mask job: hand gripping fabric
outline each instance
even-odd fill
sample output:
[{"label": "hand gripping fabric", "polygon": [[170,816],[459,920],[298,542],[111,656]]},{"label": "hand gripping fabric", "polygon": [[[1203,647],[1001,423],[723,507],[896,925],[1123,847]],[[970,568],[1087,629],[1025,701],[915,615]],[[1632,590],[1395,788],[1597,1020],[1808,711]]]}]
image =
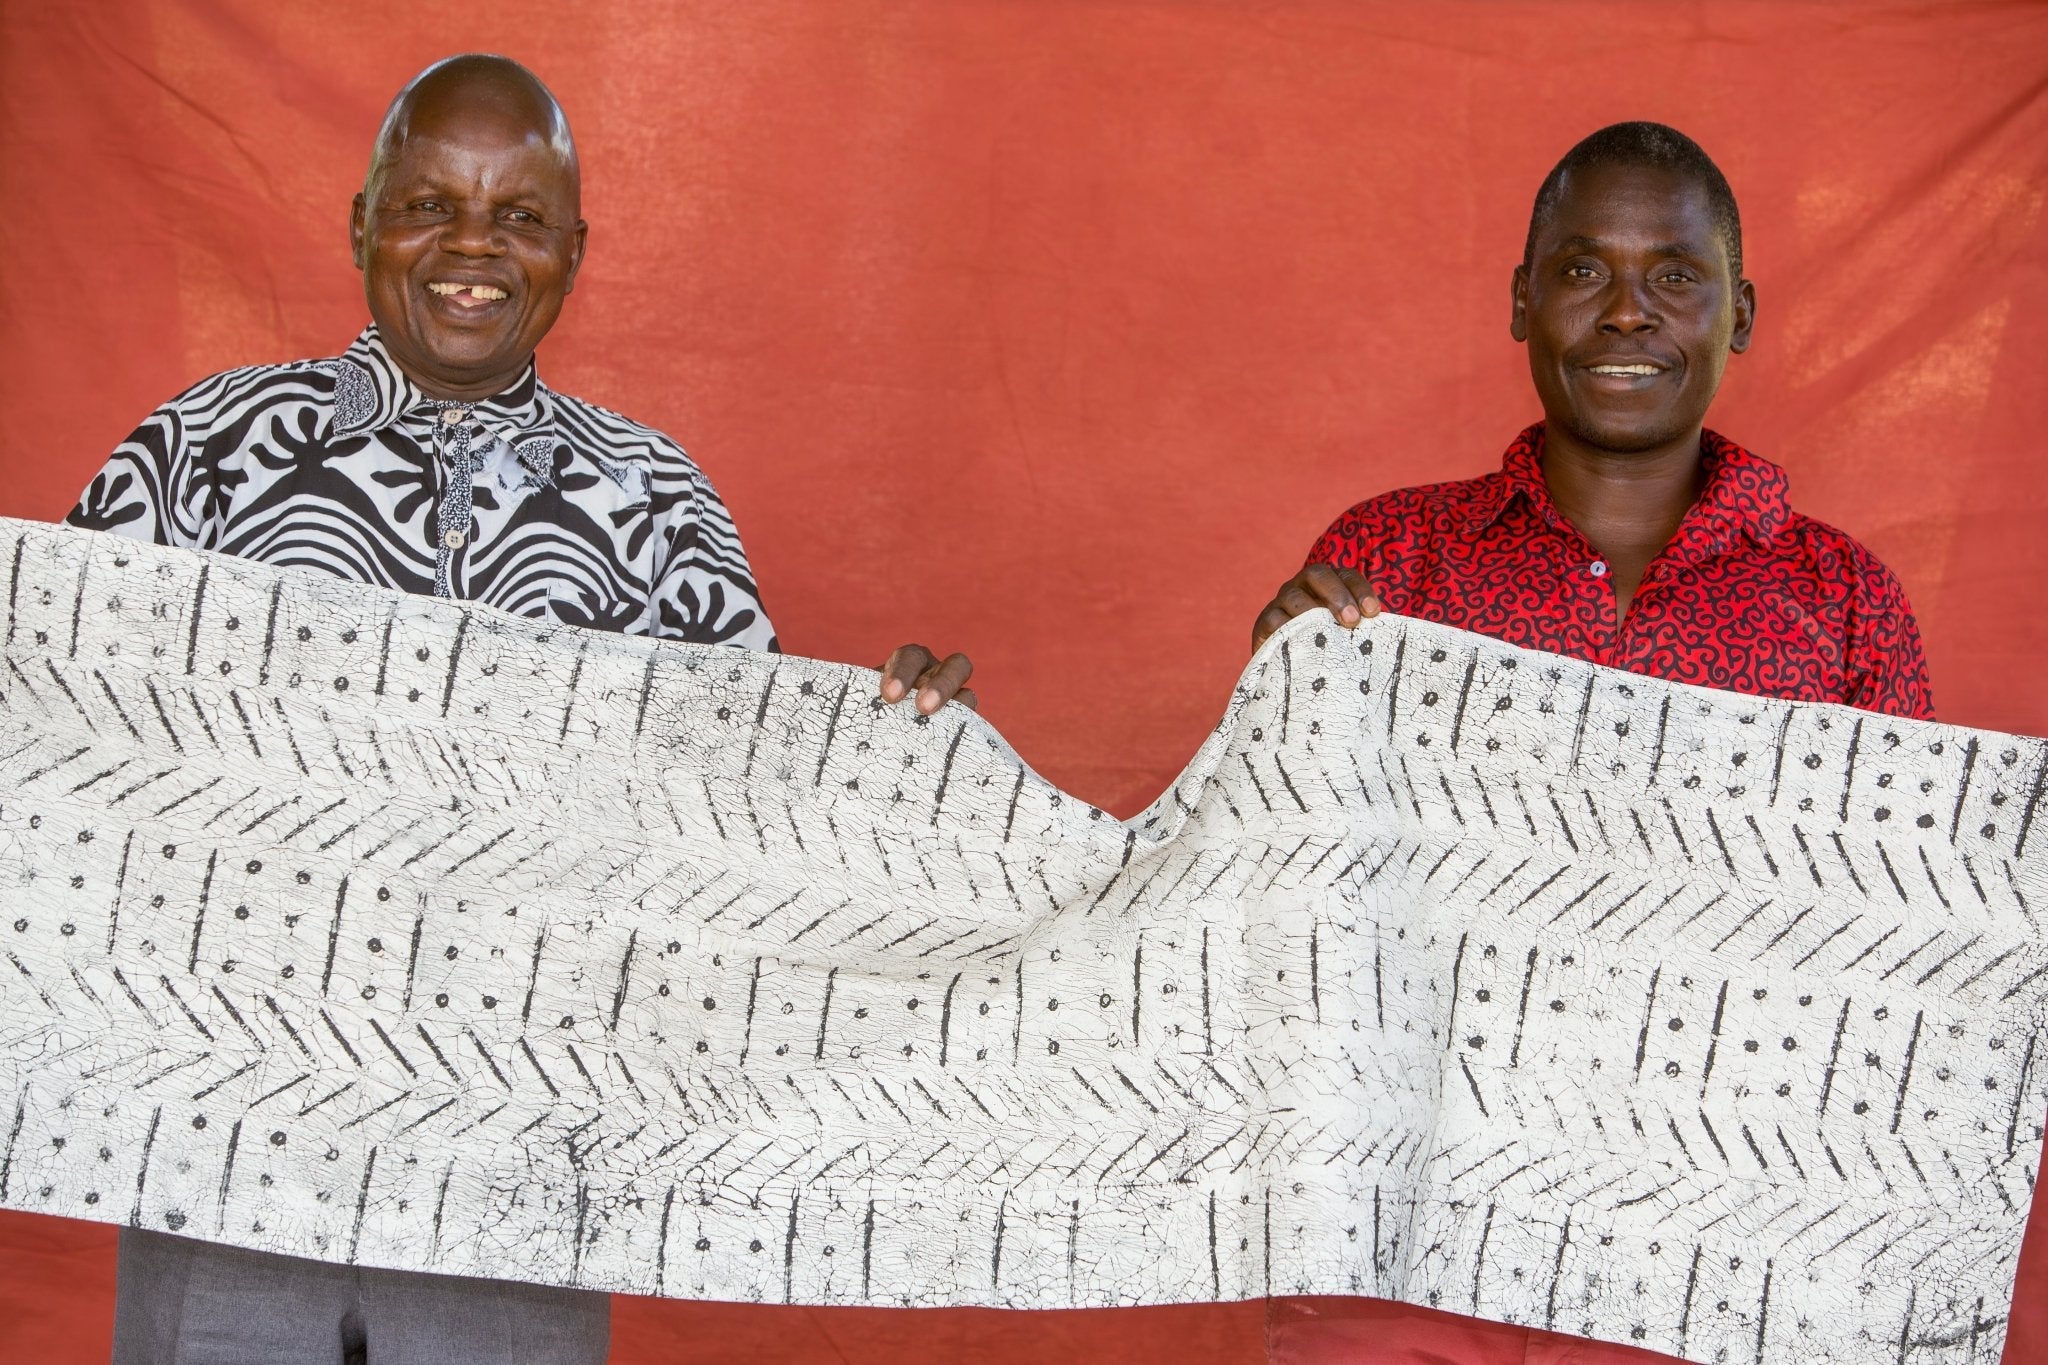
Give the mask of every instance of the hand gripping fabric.
[{"label": "hand gripping fabric", "polygon": [[0,723],[0,1202],[314,1258],[670,1295],[830,1304],[1085,1306],[1313,1293],[1373,1294],[1721,1361],[1995,1361],[2048,1103],[2046,750],[2039,741],[1662,684],[1391,617],[1347,634],[1320,615],[1291,624],[1253,660],[1220,727],[1163,797],[1128,824],[1047,785],[970,713],[883,707],[868,672],[806,660],[602,635],[106,536],[11,522],[0,528],[7,611]]}]

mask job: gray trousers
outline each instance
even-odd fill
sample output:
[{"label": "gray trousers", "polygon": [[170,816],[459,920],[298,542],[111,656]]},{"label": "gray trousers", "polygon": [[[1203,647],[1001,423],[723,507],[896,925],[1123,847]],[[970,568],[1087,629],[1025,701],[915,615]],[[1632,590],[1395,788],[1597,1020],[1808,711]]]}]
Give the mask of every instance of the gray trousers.
[{"label": "gray trousers", "polygon": [[604,1365],[609,1343],[610,1301],[607,1294],[502,1281],[361,1268],[255,1252],[124,1227],[120,1234],[113,1354],[114,1365],[538,1365]]}]

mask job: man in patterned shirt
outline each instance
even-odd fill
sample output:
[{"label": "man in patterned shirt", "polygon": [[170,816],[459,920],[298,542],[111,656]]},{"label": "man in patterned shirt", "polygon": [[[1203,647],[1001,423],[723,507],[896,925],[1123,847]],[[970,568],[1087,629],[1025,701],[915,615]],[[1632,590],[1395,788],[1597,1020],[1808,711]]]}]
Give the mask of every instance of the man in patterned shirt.
[{"label": "man in patterned shirt", "polygon": [[[351,219],[351,239],[373,322],[339,358],[239,369],[208,378],[152,414],[95,477],[69,522],[159,543],[206,549],[596,629],[772,650],[777,645],[729,514],[683,449],[659,432],[546,387],[532,358],[572,286],[585,246],[576,153],[563,112],[537,77],[504,58],[468,55],[428,67],[391,104]],[[609,1338],[609,1298],[585,1291],[328,1265],[123,1228],[113,1356],[117,1363],[265,1361],[602,1362]],[[881,695],[933,711],[954,697],[972,706],[967,659],[906,644],[883,667]]]},{"label": "man in patterned shirt", "polygon": [[[1254,623],[1254,648],[1289,618],[1326,607],[1348,628],[1383,608],[1633,672],[1756,695],[1842,703],[1892,714],[1931,717],[1931,696],[1917,627],[1898,580],[1852,537],[1789,509],[1784,471],[1702,425],[1729,355],[1747,350],[1755,314],[1755,288],[1743,277],[1739,214],[1725,178],[1696,143],[1671,128],[1639,121],[1598,130],[1568,152],[1538,190],[1522,262],[1513,272],[1511,334],[1524,344],[1545,418],[1516,437],[1498,474],[1388,493],[1355,505],[1333,523]],[[1662,1359],[1649,1353],[1395,1304],[1276,1300],[1271,1318],[1275,1357],[1303,1364],[1342,1360],[1588,1365]]]},{"label": "man in patterned shirt", "polygon": [[1513,285],[1511,334],[1524,344],[1545,419],[1516,437],[1496,475],[1393,492],[1358,504],[1337,519],[1255,622],[1254,645],[1300,612],[1326,606],[1347,626],[1384,608],[1617,668],[1756,695],[1837,702],[1904,716],[1931,716],[1931,698],[1918,630],[1898,580],[1852,537],[1789,509],[1783,470],[1702,426],[1728,356],[1749,348],[1756,292],[1743,273],[1739,214],[1725,178],[1696,143],[1664,125],[1637,122],[1603,128],[1576,145],[1542,183]]}]

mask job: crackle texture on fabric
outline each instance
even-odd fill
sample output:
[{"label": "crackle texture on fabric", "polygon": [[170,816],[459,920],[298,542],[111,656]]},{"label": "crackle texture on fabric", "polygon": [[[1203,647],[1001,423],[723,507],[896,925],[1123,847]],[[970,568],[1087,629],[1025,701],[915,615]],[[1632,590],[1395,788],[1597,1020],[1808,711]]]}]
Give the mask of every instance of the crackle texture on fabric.
[{"label": "crackle texture on fabric", "polygon": [[976,717],[881,706],[868,672],[806,660],[625,638],[67,529],[4,522],[8,612],[0,693],[1,1203],[318,1258],[682,1296],[830,1303],[1082,1306],[1300,1293],[1367,1293],[1724,1361],[1996,1360],[2047,1098],[2047,828],[2035,829],[2048,757],[2040,741],[1662,684],[1391,617],[1346,634],[1318,616],[1285,629],[1250,666],[1215,736],[1153,808],[1126,824],[1043,783]]}]

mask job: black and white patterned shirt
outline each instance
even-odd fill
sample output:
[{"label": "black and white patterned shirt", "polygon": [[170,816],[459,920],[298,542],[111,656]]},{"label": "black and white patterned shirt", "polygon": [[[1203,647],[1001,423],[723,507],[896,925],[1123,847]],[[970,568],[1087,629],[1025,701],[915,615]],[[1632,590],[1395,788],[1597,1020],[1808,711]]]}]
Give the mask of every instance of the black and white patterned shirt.
[{"label": "black and white patterned shirt", "polygon": [[212,550],[418,593],[467,599],[522,615],[590,628],[763,649],[777,647],[731,517],[689,455],[662,433],[544,386],[531,364],[511,389],[478,403],[431,400],[395,365],[372,325],[340,357],[237,369],[206,378],[150,415],[116,451],[67,518],[71,524],[169,545]]}]

